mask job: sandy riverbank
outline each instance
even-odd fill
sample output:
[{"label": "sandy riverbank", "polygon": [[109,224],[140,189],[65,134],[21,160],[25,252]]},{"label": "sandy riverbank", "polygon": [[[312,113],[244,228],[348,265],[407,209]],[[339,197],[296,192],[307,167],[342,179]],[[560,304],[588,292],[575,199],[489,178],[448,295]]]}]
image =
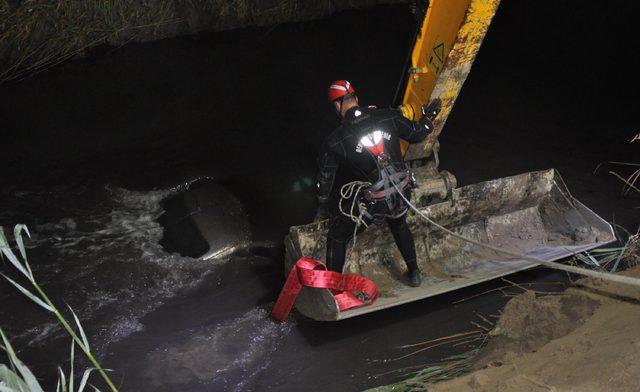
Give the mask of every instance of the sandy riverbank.
[{"label": "sandy riverbank", "polygon": [[[428,391],[576,391],[627,391],[637,389],[640,381],[640,331],[637,327],[640,323],[640,289],[584,278],[561,295],[538,297],[532,292],[526,292],[514,298],[509,302],[491,334],[492,339],[477,360],[475,371],[462,377],[429,387]],[[636,267],[623,273],[640,278],[640,268]]]}]

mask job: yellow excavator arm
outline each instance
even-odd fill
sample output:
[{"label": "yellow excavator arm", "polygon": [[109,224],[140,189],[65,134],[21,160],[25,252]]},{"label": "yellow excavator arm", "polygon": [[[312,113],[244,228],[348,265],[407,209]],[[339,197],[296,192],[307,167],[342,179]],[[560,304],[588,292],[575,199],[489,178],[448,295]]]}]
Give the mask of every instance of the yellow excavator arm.
[{"label": "yellow excavator arm", "polygon": [[403,147],[406,160],[422,159],[429,156],[464,82],[499,4],[501,0],[430,0],[412,50],[406,85],[400,109],[405,117],[417,121],[421,115],[421,106],[439,97],[442,102],[442,109],[434,124],[435,129],[426,141],[417,145],[410,146],[404,142]]}]

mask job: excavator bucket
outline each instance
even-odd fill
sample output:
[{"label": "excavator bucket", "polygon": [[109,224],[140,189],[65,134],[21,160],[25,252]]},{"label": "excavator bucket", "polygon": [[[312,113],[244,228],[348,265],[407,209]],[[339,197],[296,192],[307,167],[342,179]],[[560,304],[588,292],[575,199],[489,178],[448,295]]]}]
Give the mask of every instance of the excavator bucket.
[{"label": "excavator bucket", "polygon": [[[433,195],[433,182],[428,180],[420,182],[421,168],[415,171],[419,184],[412,196],[420,210],[434,221],[465,237],[509,251],[549,261],[557,260],[607,244],[615,239],[611,225],[572,197],[556,170],[531,172],[448,190],[444,201],[424,206]],[[343,273],[359,274],[373,280],[382,295],[373,304],[340,312],[330,290],[304,287],[296,302],[297,311],[312,319],[329,321],[344,319],[426,298],[534,267],[536,263],[505,255],[462,240],[441,231],[411,212],[407,220],[414,235],[419,265],[424,275],[422,286],[415,288],[409,287],[405,279],[406,267],[387,227],[373,225],[356,238],[355,245],[350,244]],[[305,256],[320,261],[325,261],[327,220],[291,228],[285,240],[286,253],[285,266],[287,273],[299,258]]]}]

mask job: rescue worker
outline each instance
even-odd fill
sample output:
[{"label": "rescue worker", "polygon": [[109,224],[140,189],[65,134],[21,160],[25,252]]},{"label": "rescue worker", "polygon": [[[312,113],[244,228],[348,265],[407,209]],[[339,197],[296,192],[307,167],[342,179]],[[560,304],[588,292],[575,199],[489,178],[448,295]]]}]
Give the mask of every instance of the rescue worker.
[{"label": "rescue worker", "polygon": [[416,287],[421,286],[422,276],[416,260],[416,252],[413,236],[406,221],[407,206],[398,193],[400,189],[408,200],[414,184],[413,176],[404,162],[401,150],[400,139],[413,143],[422,142],[433,129],[432,121],[440,110],[439,100],[422,109],[423,116],[417,123],[406,119],[398,110],[359,106],[354,87],[347,80],[337,80],[331,84],[328,90],[328,98],[342,123],[326,139],[319,158],[318,193],[318,209],[316,220],[330,218],[327,240],[326,266],[331,270],[341,272],[345,263],[347,243],[370,224],[386,222],[408,268],[408,280],[410,285]]}]

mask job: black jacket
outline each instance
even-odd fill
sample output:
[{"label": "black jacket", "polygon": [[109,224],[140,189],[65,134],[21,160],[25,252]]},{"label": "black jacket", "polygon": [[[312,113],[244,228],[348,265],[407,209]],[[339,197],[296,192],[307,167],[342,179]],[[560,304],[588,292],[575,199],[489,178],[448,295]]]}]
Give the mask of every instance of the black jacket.
[{"label": "black jacket", "polygon": [[353,181],[365,181],[373,183],[380,179],[375,155],[382,150],[397,170],[405,170],[406,166],[401,152],[400,138],[410,143],[417,143],[423,141],[432,130],[433,125],[429,119],[424,117],[417,123],[407,119],[397,110],[391,109],[378,109],[355,107],[347,111],[343,123],[328,136],[324,144],[319,158],[318,191],[319,214],[324,215],[335,212],[337,205],[337,193],[343,184]]}]

